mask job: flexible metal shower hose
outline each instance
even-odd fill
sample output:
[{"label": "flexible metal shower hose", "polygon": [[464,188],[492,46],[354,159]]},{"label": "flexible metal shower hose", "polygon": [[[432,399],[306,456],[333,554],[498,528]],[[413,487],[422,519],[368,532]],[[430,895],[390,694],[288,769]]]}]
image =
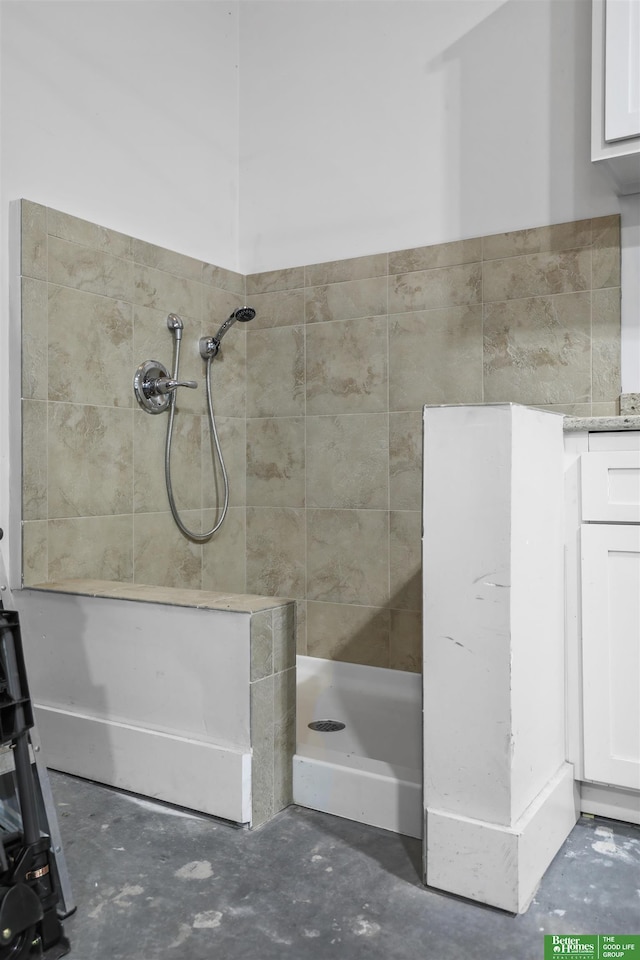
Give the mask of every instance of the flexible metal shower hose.
[{"label": "flexible metal shower hose", "polygon": [[[165,476],[167,493],[170,507],[174,520],[183,534],[196,543],[205,543],[218,531],[224,520],[228,509],[229,499],[229,481],[219,441],[213,409],[211,385],[211,369],[212,357],[207,357],[206,364],[205,378],[207,401],[207,411],[210,433],[221,468],[224,486],[224,503],[219,517],[213,528],[204,533],[197,533],[188,529],[180,517],[174,500],[171,478],[171,450],[177,390],[172,393],[170,398],[165,450]],[[175,339],[174,344],[174,364],[173,379],[178,380],[179,367],[180,339]],[[215,470],[215,455],[212,455],[213,465]]]}]

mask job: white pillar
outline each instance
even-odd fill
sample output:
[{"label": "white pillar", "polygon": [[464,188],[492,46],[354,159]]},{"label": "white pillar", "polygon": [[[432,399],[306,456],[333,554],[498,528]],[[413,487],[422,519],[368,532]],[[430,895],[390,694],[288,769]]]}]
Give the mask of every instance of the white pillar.
[{"label": "white pillar", "polygon": [[578,814],[572,766],[565,762],[565,655],[563,613],[563,417],[507,403],[485,406],[426,407],[424,413],[424,728],[425,883],[512,912],[525,911],[547,866],[574,825]]}]

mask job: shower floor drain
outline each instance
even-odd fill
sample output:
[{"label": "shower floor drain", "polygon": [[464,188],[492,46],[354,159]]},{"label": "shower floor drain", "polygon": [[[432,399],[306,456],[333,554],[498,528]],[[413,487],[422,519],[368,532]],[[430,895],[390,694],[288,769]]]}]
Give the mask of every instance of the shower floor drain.
[{"label": "shower floor drain", "polygon": [[308,724],[308,727],[312,730],[322,732],[336,732],[345,729],[345,723],[337,720],[327,719],[315,721]]}]

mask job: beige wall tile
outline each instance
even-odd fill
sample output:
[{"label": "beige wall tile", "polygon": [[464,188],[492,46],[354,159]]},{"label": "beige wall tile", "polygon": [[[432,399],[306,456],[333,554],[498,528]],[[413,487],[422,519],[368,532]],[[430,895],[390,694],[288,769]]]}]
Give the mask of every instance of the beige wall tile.
[{"label": "beige wall tile", "polygon": [[389,274],[398,274],[479,261],[482,256],[482,241],[480,237],[466,240],[407,249],[389,254]]},{"label": "beige wall tile", "polygon": [[116,516],[88,517],[50,520],[48,524],[48,575],[46,579],[52,581],[77,578],[77,577],[125,582],[131,581],[133,576],[133,532],[132,515]]},{"label": "beige wall tile", "polygon": [[372,255],[309,265],[305,266],[305,285],[314,286],[347,281],[386,276],[388,272],[388,257],[386,253]]},{"label": "beige wall tile", "polygon": [[[246,409],[247,339],[244,329],[235,328],[225,337],[221,350],[211,363],[211,386],[214,412],[216,416],[233,418],[244,417]],[[205,374],[206,366],[199,356],[194,356],[194,364],[199,364],[199,372],[196,376],[200,385],[197,391],[188,391],[190,402],[195,402],[197,396],[199,412],[204,415],[206,410]],[[185,366],[186,376],[189,368]]]},{"label": "beige wall tile", "polygon": [[[24,207],[24,389],[32,401],[48,398],[47,368],[54,368],[52,396],[85,401],[92,380],[103,378],[112,388],[95,407],[51,401],[48,452],[52,481],[47,492],[43,484],[44,403],[33,403],[25,416],[25,494],[35,497],[25,516],[46,516],[45,498],[69,519],[28,520],[24,527],[26,580],[84,576],[235,593],[296,597],[297,652],[409,670],[421,669],[420,544],[422,405],[476,401],[509,400],[582,415],[616,413],[619,388],[619,220],[618,216],[276,271],[245,277],[33,204]],[[165,324],[168,312],[178,312],[184,324],[179,378],[197,380],[198,391],[178,391],[173,469],[183,519],[194,531],[214,526],[221,474],[211,477],[203,363],[197,350],[200,336],[213,335],[232,310],[246,301],[258,311],[254,322],[233,328],[211,368],[214,406],[231,487],[231,507],[219,532],[203,548],[181,535],[168,512],[163,474],[165,417],[148,418],[133,401],[131,382],[137,364],[155,358],[172,370],[173,340]],[[257,802],[256,817],[267,816],[290,799],[293,730],[286,691],[294,688],[292,623],[282,621],[277,655],[271,654],[279,690],[262,688],[272,720],[256,783],[269,781]],[[128,361],[108,321],[132,303],[133,334]],[[49,364],[46,285],[47,261],[51,264],[53,337]],[[480,255],[489,297],[482,339]],[[93,509],[127,511],[113,516],[90,516]],[[102,358],[99,377],[90,371],[95,356]],[[79,344],[87,317],[90,335]],[[592,342],[590,287],[594,285]]]},{"label": "beige wall tile", "polygon": [[132,238],[118,232],[50,208],[47,211],[47,228],[49,235],[78,244],[100,250],[122,259],[130,259],[132,250]]},{"label": "beige wall tile", "polygon": [[54,237],[49,237],[48,246],[48,278],[50,282],[114,299],[131,301],[133,292],[133,268],[130,261],[115,257],[103,251],[73,243]]},{"label": "beige wall tile", "polygon": [[620,290],[617,286],[592,291],[592,402],[617,401],[621,391],[620,349],[621,333],[620,306]]},{"label": "beige wall tile", "polygon": [[[215,416],[216,427],[229,483],[229,502],[231,506],[242,507],[246,504],[246,422],[243,418],[220,417]],[[202,504],[204,508],[221,509],[224,501],[224,484],[221,466],[211,438],[208,418],[201,417],[202,433]]]},{"label": "beige wall tile", "polygon": [[[163,363],[171,373],[172,366],[173,339],[167,327],[168,311],[134,305],[132,309],[133,325],[133,359],[135,367],[147,360],[153,359]],[[186,318],[184,322],[183,338],[185,342],[185,349],[181,351],[181,378],[191,374],[193,369],[183,371],[183,367],[188,366],[188,357],[191,352],[186,345],[191,340],[198,340],[201,333],[201,322]],[[202,376],[202,368],[198,368],[198,374]]]},{"label": "beige wall tile", "polygon": [[306,600],[298,599],[296,601],[296,651],[298,655],[307,655],[307,634],[306,630],[307,612],[307,604]]},{"label": "beige wall tile", "polygon": [[591,243],[591,220],[576,221],[493,235],[482,238],[482,251],[484,260],[500,259],[544,252],[556,252],[589,247]]},{"label": "beige wall tile", "polygon": [[254,828],[272,817],[274,812],[274,677],[270,676],[251,683],[250,690],[251,740],[252,748],[252,824]]},{"label": "beige wall tile", "polygon": [[621,263],[620,250],[620,219],[619,215],[593,219],[592,224],[593,241],[592,264],[592,285],[593,289],[608,287],[619,287]]},{"label": "beige wall tile", "polygon": [[24,276],[47,281],[48,257],[47,214],[46,207],[26,200],[21,200],[21,272]]},{"label": "beige wall tile", "polygon": [[390,316],[389,321],[389,402],[391,410],[416,410],[429,403],[473,403],[482,401],[482,305],[465,306]]},{"label": "beige wall tile", "polygon": [[603,402],[593,403],[591,413],[592,416],[617,416],[620,412],[620,406],[618,401],[610,401],[608,402]]},{"label": "beige wall tile", "polygon": [[[134,582],[162,586],[201,589],[202,583],[202,546],[185,538],[176,526],[170,513],[156,513],[136,514],[133,526],[134,564]],[[182,519],[189,529],[200,530],[200,511],[184,511]]]},{"label": "beige wall tile", "polygon": [[[203,336],[214,336],[221,325],[239,306],[243,305],[243,300],[238,295],[223,288],[204,284],[202,288],[203,304],[202,308]],[[247,330],[248,326],[241,322],[237,322],[232,332],[225,338],[223,350],[230,338]]]},{"label": "beige wall tile", "polygon": [[530,404],[588,402],[591,398],[591,298],[588,292],[554,297],[541,297],[486,305],[484,328],[484,398],[486,402],[509,401]]},{"label": "beige wall tile", "polygon": [[305,291],[307,323],[349,319],[353,318],[379,316],[387,313],[387,277],[376,277],[371,279],[356,280],[319,286],[307,287]]},{"label": "beige wall tile", "polygon": [[140,408],[135,408],[133,416],[133,479],[134,483],[133,506],[134,512],[165,512],[168,508],[168,504],[164,472],[164,460],[167,419],[162,415],[149,415]]},{"label": "beige wall tile", "polygon": [[251,615],[250,632],[250,644],[251,648],[250,659],[250,678],[252,682],[273,674],[273,633],[272,610],[265,610]]},{"label": "beige wall tile", "polygon": [[386,318],[368,318],[309,325],[306,331],[306,414],[326,414],[378,412],[386,411],[388,399],[387,366],[387,322]]},{"label": "beige wall tile", "polygon": [[422,673],[422,617],[419,611],[396,610],[392,608],[390,616],[389,665],[391,669],[396,669],[418,673]]},{"label": "beige wall tile", "polygon": [[482,276],[481,263],[471,263],[397,275],[389,278],[389,313],[393,314],[477,303],[481,302]]},{"label": "beige wall tile", "polygon": [[[203,326],[196,321],[187,319],[184,321],[184,330],[179,361],[179,381],[196,381],[197,389],[181,387],[176,391],[176,410],[178,414],[188,414],[206,416],[207,407],[206,390],[206,365],[200,355],[198,346]],[[225,406],[230,404],[230,398],[222,398],[220,380],[227,381],[231,392],[238,380],[236,391],[242,403],[244,399],[244,368],[245,362],[244,337],[241,332],[239,343],[234,341],[229,350],[237,360],[237,366],[225,362],[226,358],[219,354],[212,364],[212,393],[214,401],[214,410],[216,414],[225,415]],[[167,365],[170,374],[173,374],[173,358]]]},{"label": "beige wall tile", "polygon": [[591,285],[591,249],[575,250],[558,253],[541,253],[503,260],[486,261],[483,265],[483,296],[485,303],[489,302],[549,295],[588,290]]},{"label": "beige wall tile", "polygon": [[305,397],[304,382],[304,327],[284,327],[265,330],[254,330],[248,339],[247,348],[247,417],[290,417],[304,414]]},{"label": "beige wall tile", "polygon": [[389,600],[389,553],[388,512],[381,510],[307,510],[307,599],[342,603],[355,603],[383,607]]},{"label": "beige wall tile", "polygon": [[256,317],[251,322],[251,331],[273,327],[302,325],[305,321],[305,306],[304,289],[295,289],[250,295],[251,305],[256,311]]},{"label": "beige wall tile", "polygon": [[202,281],[208,285],[221,288],[244,298],[246,284],[244,275],[212,264],[204,263],[202,266]]},{"label": "beige wall tile", "polygon": [[585,403],[549,404],[534,404],[535,408],[569,416],[586,417],[591,416],[592,404],[585,401]]},{"label": "beige wall tile", "polygon": [[308,655],[340,661],[384,667],[389,666],[389,610],[366,606],[358,606],[339,603],[308,602]]},{"label": "beige wall tile", "polygon": [[22,526],[22,574],[24,587],[46,582],[48,578],[48,526],[47,521],[36,521],[24,522]]},{"label": "beige wall tile", "polygon": [[292,289],[304,286],[304,267],[300,266],[248,275],[246,279],[246,289],[247,295],[279,290]]},{"label": "beige wall tile", "polygon": [[198,320],[203,319],[203,292],[215,289],[206,287],[203,284],[134,262],[131,266],[133,284],[132,293],[127,299],[138,305],[159,309],[167,314],[172,313]]},{"label": "beige wall tile", "polygon": [[296,598],[305,596],[305,513],[304,509],[282,508],[266,508],[248,507],[246,540],[247,556],[247,590],[261,595]]},{"label": "beige wall tile", "polygon": [[247,421],[247,473],[246,504],[253,506],[290,507],[305,507],[305,423],[303,417],[296,418],[256,419]]},{"label": "beige wall tile", "polygon": [[199,282],[203,279],[203,270],[204,264],[198,260],[141,240],[133,239],[132,244],[131,258],[136,262],[176,276]]},{"label": "beige wall tile", "polygon": [[392,511],[389,518],[390,526],[389,558],[390,578],[390,607],[396,609],[420,610],[422,606],[422,571],[421,560],[422,530],[421,513],[417,511]]},{"label": "beige wall tile", "polygon": [[[139,512],[164,512],[169,508],[164,471],[165,441],[167,422],[166,415],[152,416],[141,410],[135,410],[134,418],[134,511]],[[174,419],[171,453],[171,479],[174,498],[179,511],[200,509],[202,505],[202,492],[200,471],[201,455],[201,417],[179,413]]]},{"label": "beige wall tile", "polygon": [[420,510],[422,501],[422,410],[389,414],[389,464],[390,510]]},{"label": "beige wall tile", "polygon": [[48,383],[50,400],[118,407],[130,407],[136,402],[131,385],[134,368],[132,310],[130,303],[50,284],[48,310]]},{"label": "beige wall tile", "polygon": [[48,314],[47,283],[23,277],[21,282],[22,342],[22,396],[29,399],[47,400],[48,395]]},{"label": "beige wall tile", "polygon": [[99,516],[132,513],[133,499],[133,426],[132,411],[112,408],[56,403],[50,405],[48,440],[49,518]]},{"label": "beige wall tile", "polygon": [[274,681],[274,812],[281,810],[293,802],[293,757],[296,745],[296,669],[294,667],[275,674]]},{"label": "beige wall tile", "polygon": [[[242,594],[246,593],[246,527],[244,507],[230,507],[220,528],[203,547],[202,589]],[[203,530],[212,530],[221,515],[211,510],[204,510],[203,515]]]},{"label": "beige wall tile", "polygon": [[362,414],[348,416],[326,417],[307,417],[307,505],[311,507],[388,509],[388,414]]},{"label": "beige wall tile", "polygon": [[47,403],[40,401],[23,400],[22,408],[22,520],[29,521],[47,519],[48,513],[47,425]]},{"label": "beige wall tile", "polygon": [[273,665],[275,674],[284,671],[288,671],[296,666],[296,627],[297,619],[295,602],[291,602],[285,605],[272,609],[273,629]]}]

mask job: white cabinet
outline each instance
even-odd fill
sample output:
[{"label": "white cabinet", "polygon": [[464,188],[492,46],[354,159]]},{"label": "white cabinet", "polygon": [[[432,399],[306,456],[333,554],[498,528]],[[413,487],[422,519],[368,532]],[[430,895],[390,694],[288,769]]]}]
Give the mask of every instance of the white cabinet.
[{"label": "white cabinet", "polygon": [[[589,523],[583,525],[581,533],[582,583],[582,658],[584,741],[584,779],[640,790],[640,524]],[[595,456],[588,453],[583,461]]]},{"label": "white cabinet", "polygon": [[565,623],[567,670],[567,750],[579,783],[581,811],[640,824],[640,431],[593,432],[565,433]]},{"label": "white cabinet", "polygon": [[606,162],[614,176],[620,194],[628,194],[640,191],[640,0],[593,0],[592,45],[592,160]]},{"label": "white cabinet", "polygon": [[640,0],[605,0],[604,111],[605,137],[606,142],[640,137]]}]

